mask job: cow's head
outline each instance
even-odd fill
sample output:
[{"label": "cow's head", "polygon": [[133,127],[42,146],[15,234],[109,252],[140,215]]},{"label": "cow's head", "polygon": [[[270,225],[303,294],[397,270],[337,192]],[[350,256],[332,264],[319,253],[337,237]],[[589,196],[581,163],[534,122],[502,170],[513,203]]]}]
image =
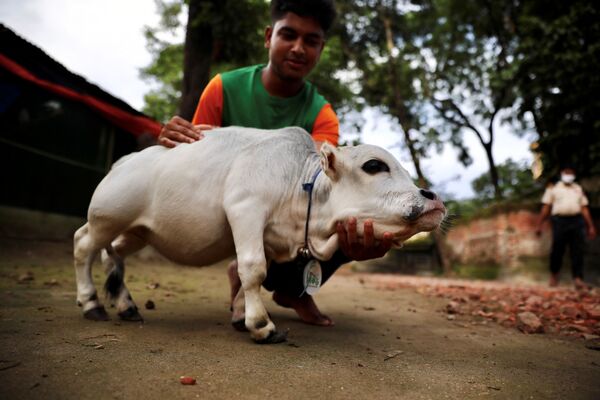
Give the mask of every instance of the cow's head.
[{"label": "cow's head", "polygon": [[390,153],[380,147],[369,145],[362,145],[337,149],[326,143],[321,147],[321,162],[323,171],[331,181],[330,201],[333,206],[335,221],[343,221],[353,216],[358,219],[358,234],[362,235],[363,226],[362,222],[367,219],[373,219],[376,238],[381,238],[384,232],[394,233],[393,245],[399,246],[407,239],[418,232],[435,230],[447,214],[444,205],[435,193],[416,187],[408,173]]}]

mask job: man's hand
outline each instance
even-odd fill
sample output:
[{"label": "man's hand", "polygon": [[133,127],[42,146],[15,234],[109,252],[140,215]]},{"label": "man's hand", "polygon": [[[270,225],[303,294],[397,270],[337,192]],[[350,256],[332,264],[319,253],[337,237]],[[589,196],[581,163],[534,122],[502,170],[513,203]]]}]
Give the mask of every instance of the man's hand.
[{"label": "man's hand", "polygon": [[393,234],[389,232],[385,232],[381,241],[377,243],[375,242],[373,224],[372,220],[366,220],[364,224],[364,236],[362,242],[359,242],[357,235],[357,222],[356,218],[350,218],[347,223],[347,231],[344,227],[344,224],[339,221],[336,227],[339,239],[340,248],[346,256],[355,261],[360,261],[382,257],[390,249],[392,244]]},{"label": "man's hand", "polygon": [[592,240],[596,237],[597,234],[594,225],[590,225],[587,232],[588,236],[589,239]]},{"label": "man's hand", "polygon": [[205,137],[201,131],[213,129],[214,127],[210,125],[201,124],[199,125],[194,125],[188,121],[178,116],[174,116],[169,122],[163,126],[158,139],[158,143],[166,147],[174,147],[180,143],[192,143]]}]

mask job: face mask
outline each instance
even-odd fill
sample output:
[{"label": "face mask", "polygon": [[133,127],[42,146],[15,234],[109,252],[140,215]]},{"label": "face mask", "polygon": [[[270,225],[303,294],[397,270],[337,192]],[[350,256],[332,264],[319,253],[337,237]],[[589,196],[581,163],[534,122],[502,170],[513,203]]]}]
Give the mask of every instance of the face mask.
[{"label": "face mask", "polygon": [[571,174],[561,174],[561,181],[567,184],[573,183],[575,180],[575,175]]}]

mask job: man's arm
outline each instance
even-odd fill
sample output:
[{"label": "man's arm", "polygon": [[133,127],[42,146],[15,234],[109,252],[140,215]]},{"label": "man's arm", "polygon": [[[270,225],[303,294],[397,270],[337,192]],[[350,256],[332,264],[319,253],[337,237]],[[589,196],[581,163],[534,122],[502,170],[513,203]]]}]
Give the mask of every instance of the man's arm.
[{"label": "man's arm", "polygon": [[174,147],[180,143],[192,143],[202,138],[203,137],[202,130],[210,129],[213,127],[206,125],[194,125],[188,121],[178,116],[175,116],[163,126],[158,139],[158,143],[166,147]]},{"label": "man's arm", "polygon": [[317,148],[320,148],[320,144],[326,141],[335,146],[338,146],[339,136],[339,122],[337,117],[330,104],[325,104],[317,116],[313,125],[311,135],[313,139],[317,144]]},{"label": "man's arm", "polygon": [[582,214],[587,226],[587,231],[588,237],[593,240],[596,236],[596,231],[593,220],[589,211],[589,209],[587,206],[583,206],[582,209]]},{"label": "man's arm", "polygon": [[192,143],[204,137],[202,131],[209,130],[221,125],[221,118],[223,98],[222,95],[222,83],[219,75],[216,75],[209,83],[203,91],[192,121],[192,123],[178,116],[173,117],[168,123],[164,125],[158,139],[158,143],[166,147],[174,147],[180,143]]},{"label": "man's arm", "polygon": [[536,232],[537,236],[541,235],[541,233],[544,221],[548,218],[551,212],[551,205],[549,204],[543,204],[543,206],[539,217]]}]

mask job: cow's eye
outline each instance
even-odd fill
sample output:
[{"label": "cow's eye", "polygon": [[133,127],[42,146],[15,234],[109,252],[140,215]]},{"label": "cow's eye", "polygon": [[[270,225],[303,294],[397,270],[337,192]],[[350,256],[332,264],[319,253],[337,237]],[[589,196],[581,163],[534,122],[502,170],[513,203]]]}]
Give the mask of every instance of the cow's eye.
[{"label": "cow's eye", "polygon": [[389,172],[390,170],[387,164],[382,161],[376,159],[372,159],[364,163],[362,167],[362,170],[371,175],[381,172]]}]

